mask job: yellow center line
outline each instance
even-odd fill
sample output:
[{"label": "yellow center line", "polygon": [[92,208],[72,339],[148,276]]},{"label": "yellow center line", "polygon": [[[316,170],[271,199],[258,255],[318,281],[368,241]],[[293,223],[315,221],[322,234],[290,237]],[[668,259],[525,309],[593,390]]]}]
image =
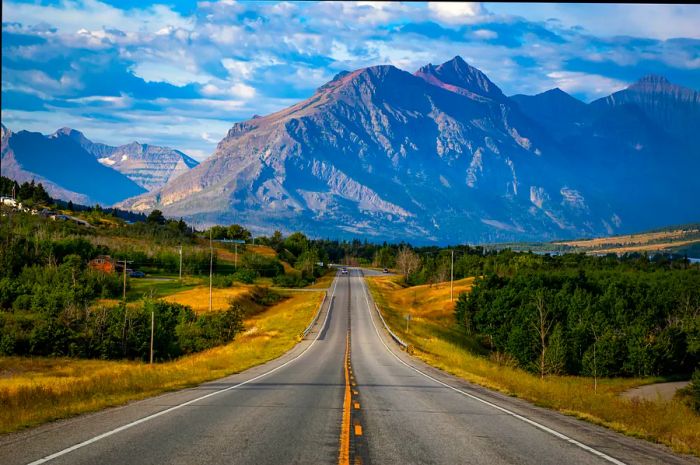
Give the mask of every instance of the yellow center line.
[{"label": "yellow center line", "polygon": [[338,461],[339,465],[349,465],[350,441],[350,421],[351,395],[349,369],[349,330],[346,339],[346,354],[344,366],[345,386],[341,429],[340,442],[339,459]]},{"label": "yellow center line", "polygon": [[362,436],[362,427],[360,424],[356,424],[355,426],[354,424],[354,430],[355,436]]},{"label": "yellow center line", "polygon": [[360,405],[359,402],[354,402],[354,407],[356,410],[360,409]]}]

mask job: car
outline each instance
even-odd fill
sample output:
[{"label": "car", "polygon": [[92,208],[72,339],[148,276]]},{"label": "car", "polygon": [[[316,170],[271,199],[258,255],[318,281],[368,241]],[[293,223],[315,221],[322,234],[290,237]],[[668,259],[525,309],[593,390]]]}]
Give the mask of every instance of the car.
[{"label": "car", "polygon": [[131,271],[130,273],[129,271],[129,276],[135,278],[141,278],[145,277],[145,273],[141,271]]},{"label": "car", "polygon": [[342,275],[343,274],[347,274],[348,273],[347,268],[343,267],[341,270]]},{"label": "car", "polygon": [[384,268],[383,271],[383,273],[389,273],[389,270],[386,268]]}]

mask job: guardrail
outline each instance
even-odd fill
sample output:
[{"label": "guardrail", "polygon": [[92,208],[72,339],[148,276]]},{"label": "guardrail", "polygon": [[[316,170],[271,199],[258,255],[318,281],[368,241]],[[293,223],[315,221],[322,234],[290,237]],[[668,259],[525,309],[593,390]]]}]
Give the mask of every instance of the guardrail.
[{"label": "guardrail", "polygon": [[[311,322],[303,332],[301,337],[303,338],[306,337],[316,323],[322,311],[324,305],[327,299],[328,295],[327,290],[324,294],[323,300],[319,306],[313,319]],[[332,300],[331,298],[331,304],[329,305],[332,305]]]},{"label": "guardrail", "polygon": [[405,350],[408,349],[408,344],[407,344],[402,340],[389,328],[384,319],[379,308],[376,303],[374,305],[377,312],[385,328],[393,339]]},{"label": "guardrail", "polygon": [[365,285],[365,290],[369,298],[373,303],[376,311],[379,316],[382,323],[384,327],[393,339],[400,345],[402,349],[407,350],[409,346],[390,329],[387,324],[383,317],[381,312],[378,306],[374,301],[367,285]]}]

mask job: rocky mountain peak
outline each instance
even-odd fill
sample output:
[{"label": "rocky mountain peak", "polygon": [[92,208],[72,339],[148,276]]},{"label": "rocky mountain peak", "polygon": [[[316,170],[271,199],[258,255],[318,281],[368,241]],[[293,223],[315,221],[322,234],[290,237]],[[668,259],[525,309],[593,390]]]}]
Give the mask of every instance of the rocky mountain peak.
[{"label": "rocky mountain peak", "polygon": [[459,56],[455,56],[454,58],[442,64],[437,66],[430,64],[419,69],[414,75],[420,77],[429,83],[460,94],[468,96],[477,96],[484,97],[495,100],[505,100],[505,97],[500,89],[482,72],[478,69],[470,65]]},{"label": "rocky mountain peak", "polygon": [[63,137],[68,137],[74,139],[79,142],[83,142],[83,141],[87,140],[83,133],[79,131],[69,127],[61,127],[48,137],[54,138]]},{"label": "rocky mountain peak", "polygon": [[637,81],[634,85],[644,85],[648,84],[661,85],[669,85],[672,83],[668,79],[663,76],[659,75],[651,74],[644,76]]}]

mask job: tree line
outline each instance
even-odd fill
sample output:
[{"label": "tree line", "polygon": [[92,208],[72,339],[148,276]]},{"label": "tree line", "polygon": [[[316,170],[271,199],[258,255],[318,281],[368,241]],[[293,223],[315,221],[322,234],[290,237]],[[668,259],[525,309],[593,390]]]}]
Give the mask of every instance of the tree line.
[{"label": "tree line", "polygon": [[460,294],[455,309],[456,318],[468,337],[475,337],[486,349],[507,355],[519,366],[544,376],[548,374],[568,374],[597,376],[640,376],[690,373],[700,363],[700,270],[685,263],[653,261],[642,256],[608,257],[566,256],[538,259],[539,265],[516,269],[520,257],[514,255],[508,266],[478,276],[471,292]]}]

